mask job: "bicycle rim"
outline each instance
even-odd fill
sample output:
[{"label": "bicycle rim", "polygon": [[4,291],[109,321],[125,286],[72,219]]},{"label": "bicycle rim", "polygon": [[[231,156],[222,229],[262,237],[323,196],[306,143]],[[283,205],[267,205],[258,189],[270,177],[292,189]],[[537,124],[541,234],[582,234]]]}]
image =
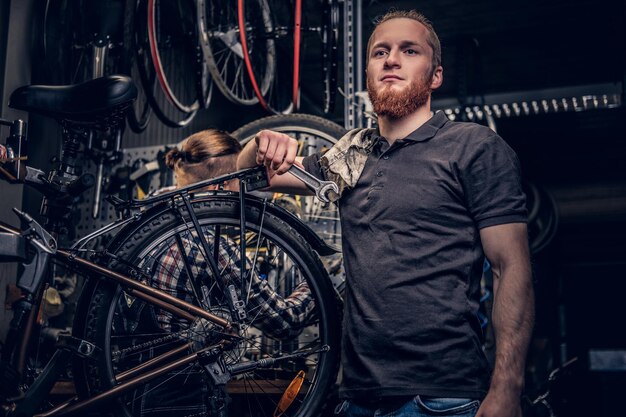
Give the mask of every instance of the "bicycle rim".
[{"label": "bicycle rim", "polygon": [[188,113],[196,111],[200,106],[195,79],[198,64],[196,56],[196,46],[185,24],[185,18],[187,14],[196,12],[188,8],[183,10],[184,2],[169,2],[162,0],[148,0],[147,25],[151,57],[156,73],[158,82],[168,100],[181,112]]},{"label": "bicycle rim", "polygon": [[[253,90],[253,86],[246,72],[242,48],[239,37],[239,30],[237,18],[237,8],[234,2],[222,2],[218,0],[206,0],[205,5],[206,12],[200,17],[199,25],[203,40],[202,45],[209,70],[217,87],[228,100],[237,104],[246,105],[253,105],[259,102]],[[267,89],[270,81],[269,79],[262,88]],[[271,27],[268,27],[260,31],[271,31]]]},{"label": "bicycle rim", "polygon": [[[136,66],[143,90],[145,92],[146,98],[153,112],[162,123],[171,128],[181,128],[187,126],[194,118],[200,106],[197,106],[196,110],[189,112],[185,112],[180,110],[170,102],[165,92],[158,83],[155,67],[152,57],[149,38],[148,19],[149,0],[139,0],[137,8],[136,28],[135,32],[136,44]],[[186,86],[189,89],[190,82]]]},{"label": "bicycle rim", "polygon": [[264,0],[258,0],[250,1],[238,0],[237,7],[239,34],[243,57],[245,62],[245,68],[254,92],[263,108],[272,113],[281,113],[286,114],[293,111],[292,91],[289,84],[281,81],[294,78],[288,65],[279,65],[278,61],[281,33],[286,29],[274,27],[268,3]]},{"label": "bicycle rim", "polygon": [[324,90],[323,107],[324,113],[330,113],[334,111],[338,79],[338,60],[339,24],[339,6],[337,0],[323,0],[323,4],[322,39],[322,51],[323,55],[322,60],[324,79]]},{"label": "bicycle rim", "polygon": [[142,83],[139,68],[141,66],[148,68],[150,64],[146,62],[146,57],[143,51],[139,47],[139,43],[136,35],[138,27],[142,27],[142,23],[146,21],[140,18],[140,13],[138,13],[138,2],[127,0],[125,5],[124,28],[124,38],[122,51],[123,55],[122,64],[122,72],[130,76],[135,82],[138,89],[138,97],[129,109],[127,115],[127,122],[132,131],[136,133],[141,133],[146,129],[150,120],[152,114],[146,90],[151,90],[154,86],[154,82],[146,84]]},{"label": "bicycle rim", "polygon": [[[233,377],[226,386],[231,398],[230,415],[246,416],[271,414],[289,385],[301,369],[305,374],[305,382],[283,415],[303,417],[318,415],[337,369],[338,333],[337,310],[329,284],[319,260],[311,257],[311,250],[297,234],[278,218],[251,208],[248,218],[264,219],[262,226],[247,224],[246,235],[249,249],[247,265],[284,297],[300,284],[306,281],[315,299],[313,316],[299,333],[284,338],[266,327],[265,311],[252,301],[255,295],[245,295],[249,306],[247,326],[238,332],[240,339],[222,353],[226,363],[231,366],[267,357],[274,357],[329,345],[332,353],[317,353],[298,360],[281,362],[269,368],[257,370]],[[195,349],[212,344],[221,338],[220,330],[203,322],[190,323],[153,308],[113,286],[101,284],[93,293],[83,337],[95,339],[103,350],[99,364],[87,365],[86,382],[92,394],[115,384],[123,372],[146,360],[150,355],[192,341]],[[142,271],[145,280],[167,292],[173,292],[221,317],[230,317],[224,294],[202,264],[206,256],[198,246],[190,225],[175,211],[166,210],[142,224],[122,242],[114,253]],[[238,240],[240,232],[237,200],[216,198],[194,203],[205,236],[210,246],[210,257],[219,248],[218,263],[222,274],[231,278],[237,264],[241,265],[236,246],[223,243]],[[172,393],[181,396],[193,391],[193,397],[210,397],[211,391],[201,367],[194,365],[173,371],[121,398],[118,403],[129,416],[147,412],[151,402],[159,400]],[[162,276],[165,267],[169,274],[189,274],[195,276],[197,286],[190,285],[181,291],[180,287],[151,280],[150,276]],[[193,413],[200,412],[208,406],[196,403],[188,409]],[[183,254],[179,263],[171,263],[172,253]],[[126,269],[123,262],[116,267]]]}]

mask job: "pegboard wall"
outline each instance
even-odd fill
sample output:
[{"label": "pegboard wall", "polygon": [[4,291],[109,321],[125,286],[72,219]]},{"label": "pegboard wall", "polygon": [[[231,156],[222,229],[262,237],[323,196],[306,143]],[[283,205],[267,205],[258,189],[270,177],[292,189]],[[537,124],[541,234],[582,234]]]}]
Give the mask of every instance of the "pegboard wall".
[{"label": "pegboard wall", "polygon": [[[159,160],[167,150],[173,148],[176,144],[152,146],[123,149],[121,162],[111,166],[105,166],[103,172],[103,184],[101,196],[100,209],[94,219],[93,211],[95,196],[95,187],[85,192],[76,207],[77,212],[76,237],[81,238],[95,231],[116,220],[118,216],[113,206],[104,198],[108,195],[116,195],[123,199],[140,198],[160,188],[173,185],[173,176],[171,170],[158,169],[164,165],[159,164]],[[87,159],[83,170],[96,176],[98,167],[94,161]],[[143,171],[149,171],[137,178]]]}]

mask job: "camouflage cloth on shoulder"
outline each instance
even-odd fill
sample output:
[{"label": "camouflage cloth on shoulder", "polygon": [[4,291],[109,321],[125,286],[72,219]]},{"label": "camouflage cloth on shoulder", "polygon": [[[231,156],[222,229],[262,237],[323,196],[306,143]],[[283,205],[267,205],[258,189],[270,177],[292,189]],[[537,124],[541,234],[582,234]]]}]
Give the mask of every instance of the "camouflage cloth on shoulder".
[{"label": "camouflage cloth on shoulder", "polygon": [[330,150],[320,158],[320,165],[325,175],[327,180],[335,182],[339,189],[339,193],[330,192],[329,198],[333,202],[337,201],[341,196],[344,190],[352,188],[355,186],[362,172],[369,153],[374,144],[374,136],[376,129],[354,129],[345,134]]}]

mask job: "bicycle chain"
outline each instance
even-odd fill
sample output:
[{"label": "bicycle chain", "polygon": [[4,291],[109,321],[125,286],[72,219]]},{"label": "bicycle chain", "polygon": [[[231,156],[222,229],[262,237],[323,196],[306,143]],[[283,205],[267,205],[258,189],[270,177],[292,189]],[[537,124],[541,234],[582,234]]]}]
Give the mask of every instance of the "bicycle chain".
[{"label": "bicycle chain", "polygon": [[163,342],[167,342],[174,339],[177,339],[185,333],[187,332],[184,330],[179,332],[175,333],[147,342],[120,350],[121,351],[115,351],[112,355],[114,359],[126,354],[126,353],[130,353],[139,350],[143,350],[144,348],[148,348]]}]

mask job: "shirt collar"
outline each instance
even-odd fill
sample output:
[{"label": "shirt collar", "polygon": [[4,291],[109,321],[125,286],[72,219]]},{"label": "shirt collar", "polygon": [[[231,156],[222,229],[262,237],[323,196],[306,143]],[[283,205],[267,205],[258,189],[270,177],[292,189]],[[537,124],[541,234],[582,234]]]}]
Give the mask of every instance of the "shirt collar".
[{"label": "shirt collar", "polygon": [[[430,139],[435,136],[439,129],[443,127],[449,120],[443,111],[437,111],[430,119],[421,126],[409,134],[405,139],[417,142],[425,141]],[[373,136],[374,142],[378,141],[382,138],[378,129],[377,128]]]},{"label": "shirt collar", "polygon": [[425,123],[417,129],[408,135],[407,135],[406,139],[418,142],[425,141],[430,139],[435,136],[439,129],[443,127],[448,121],[447,117],[443,111],[438,111]]}]

